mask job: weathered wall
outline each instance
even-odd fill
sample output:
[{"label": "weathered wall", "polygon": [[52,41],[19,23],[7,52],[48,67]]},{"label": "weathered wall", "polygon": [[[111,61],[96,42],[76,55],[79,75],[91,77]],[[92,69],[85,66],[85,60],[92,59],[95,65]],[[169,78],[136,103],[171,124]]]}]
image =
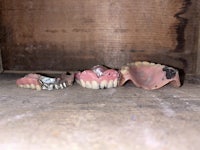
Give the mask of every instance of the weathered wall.
[{"label": "weathered wall", "polygon": [[[197,19],[198,23],[197,27],[197,31],[198,37],[195,39],[199,40],[196,42],[197,52],[198,52],[197,55],[197,62],[196,71],[199,76],[200,74],[200,19]],[[196,4],[197,8],[196,10],[198,11],[198,16],[195,18],[200,18],[200,1],[197,1],[197,6]]]},{"label": "weathered wall", "polygon": [[[2,53],[3,59],[4,69],[9,70],[74,70],[87,68],[97,64],[103,64],[108,66],[117,68],[126,63],[131,61],[142,60],[147,60],[170,65],[183,69],[187,72],[193,72],[195,69],[195,59],[196,53],[187,43],[193,36],[191,33],[185,34],[184,29],[194,33],[193,22],[187,28],[187,18],[191,17],[183,15],[189,6],[190,0],[159,0],[155,1],[151,0],[94,0],[58,0],[2,0],[1,5],[2,14],[1,17],[2,22],[1,27],[6,30],[6,35]],[[189,10],[189,14],[194,14],[193,10]]]}]

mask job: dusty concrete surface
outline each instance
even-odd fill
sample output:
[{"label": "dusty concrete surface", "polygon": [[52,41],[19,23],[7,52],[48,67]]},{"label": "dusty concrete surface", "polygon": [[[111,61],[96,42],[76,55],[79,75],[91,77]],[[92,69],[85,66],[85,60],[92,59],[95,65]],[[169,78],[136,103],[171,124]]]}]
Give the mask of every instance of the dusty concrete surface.
[{"label": "dusty concrete surface", "polygon": [[174,88],[167,86],[161,89],[153,91],[148,91],[137,88],[130,84],[119,88],[103,90],[96,90],[84,89],[77,84],[65,90],[45,91],[40,92],[28,89],[16,88],[15,81],[20,75],[0,74],[0,150],[7,150],[80,150],[156,150],[198,150],[200,146],[200,84],[194,84],[186,83],[180,88]]}]

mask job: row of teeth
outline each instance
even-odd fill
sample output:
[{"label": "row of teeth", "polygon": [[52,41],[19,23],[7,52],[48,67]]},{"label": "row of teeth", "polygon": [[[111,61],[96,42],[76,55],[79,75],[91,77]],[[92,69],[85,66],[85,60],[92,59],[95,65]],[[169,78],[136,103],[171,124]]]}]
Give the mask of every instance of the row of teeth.
[{"label": "row of teeth", "polygon": [[65,82],[61,84],[45,84],[41,85],[27,84],[23,84],[17,85],[22,88],[33,89],[40,91],[41,90],[49,90],[58,89],[56,90],[61,89],[63,89],[67,87],[67,85]]},{"label": "row of teeth", "polygon": [[77,81],[82,87],[94,89],[101,89],[110,88],[117,87],[118,83],[118,79],[106,81],[106,80],[101,81],[101,83],[99,83],[96,81],[83,81],[82,78],[79,82],[77,79]]},{"label": "row of teeth", "polygon": [[145,65],[154,66],[155,65],[159,65],[161,64],[157,64],[145,61],[139,61],[135,62],[126,64],[129,66],[136,65],[134,66]]},{"label": "row of teeth", "polygon": [[139,61],[137,62],[129,63],[126,65],[121,67],[121,70],[120,70],[122,74],[128,73],[128,72],[130,68],[128,67],[133,66],[138,66],[142,65],[151,66],[161,66],[161,64],[157,64],[145,61]]},{"label": "row of teeth", "polygon": [[58,90],[59,89],[63,89],[67,87],[67,85],[64,81],[63,83],[57,84],[45,84],[45,83],[42,85],[42,89],[46,90],[50,90],[57,89]]},{"label": "row of teeth", "polygon": [[17,86],[20,86],[18,87],[25,88],[34,89],[40,91],[42,89],[40,85],[28,84],[21,84]]}]

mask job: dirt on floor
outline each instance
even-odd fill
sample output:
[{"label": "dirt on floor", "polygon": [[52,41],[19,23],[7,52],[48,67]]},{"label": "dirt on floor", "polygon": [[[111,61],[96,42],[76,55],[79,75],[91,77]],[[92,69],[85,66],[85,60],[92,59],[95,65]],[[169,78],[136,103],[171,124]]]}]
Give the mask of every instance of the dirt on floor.
[{"label": "dirt on floor", "polygon": [[12,74],[0,74],[0,149],[3,150],[91,150],[198,150],[200,146],[200,84],[185,82],[181,88],[175,88],[168,85],[160,89],[151,91],[136,88],[133,84],[129,83],[122,87],[100,90],[95,90],[83,88],[77,84],[63,90],[45,91],[37,91],[29,89],[19,88],[15,85],[15,80],[23,75]]}]

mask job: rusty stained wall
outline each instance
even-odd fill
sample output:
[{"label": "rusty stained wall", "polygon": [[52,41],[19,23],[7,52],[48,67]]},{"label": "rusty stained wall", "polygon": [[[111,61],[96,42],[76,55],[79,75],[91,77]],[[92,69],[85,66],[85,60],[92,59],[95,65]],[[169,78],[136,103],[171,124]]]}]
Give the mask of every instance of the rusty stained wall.
[{"label": "rusty stained wall", "polygon": [[128,62],[139,60],[148,60],[169,65],[183,69],[187,72],[193,72],[194,68],[194,56],[195,54],[193,50],[188,50],[185,44],[185,34],[184,30],[188,20],[182,16],[189,7],[190,0],[159,0],[155,1],[151,0],[101,0],[103,1],[95,0],[58,0],[3,0],[1,3],[2,16],[1,14],[1,27],[6,31],[5,41],[2,45],[3,64],[5,70],[73,70],[89,68],[94,65],[99,64],[103,64],[112,67],[118,68]]}]

